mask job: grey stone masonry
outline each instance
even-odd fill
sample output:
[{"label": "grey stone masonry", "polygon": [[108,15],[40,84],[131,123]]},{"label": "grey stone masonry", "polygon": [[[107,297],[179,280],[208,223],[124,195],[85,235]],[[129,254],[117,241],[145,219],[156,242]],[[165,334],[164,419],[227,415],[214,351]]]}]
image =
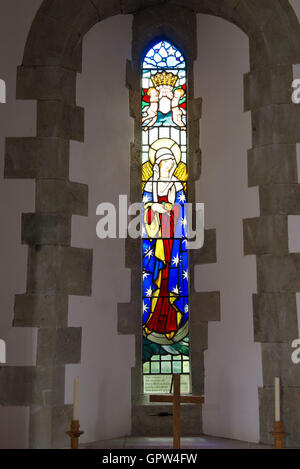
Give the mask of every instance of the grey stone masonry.
[{"label": "grey stone masonry", "polygon": [[297,310],[296,297],[294,293],[286,293],[262,293],[253,295],[254,332],[254,338],[256,342],[267,343],[290,343],[298,336]]},{"label": "grey stone masonry", "polygon": [[84,112],[83,108],[69,105],[59,101],[49,100],[38,101],[37,112],[37,137],[56,137],[71,140],[83,141],[84,137]]},{"label": "grey stone masonry", "polygon": [[69,141],[61,138],[46,138],[27,137],[23,138],[7,138],[5,149],[5,178],[56,179],[67,179],[69,172]]},{"label": "grey stone masonry", "polygon": [[[287,434],[284,439],[285,448],[298,448],[300,439],[299,423],[300,419],[300,388],[298,384],[296,386],[285,386],[281,388],[281,400],[284,404],[281,408],[281,419],[283,422],[284,430]],[[259,400],[260,422],[260,429],[261,441],[265,442],[269,444],[273,444],[273,439],[269,432],[272,431],[274,423],[274,386],[265,386],[259,389]]]},{"label": "grey stone masonry", "polygon": [[67,326],[68,320],[68,296],[64,294],[53,294],[21,294],[15,296],[14,313],[14,318],[13,325],[16,327],[36,327],[43,328],[41,327],[63,328]]},{"label": "grey stone masonry", "polygon": [[288,223],[287,216],[281,215],[275,215],[273,216],[267,216],[243,220],[244,226],[244,255],[253,254],[288,254]]},{"label": "grey stone masonry", "polygon": [[[76,82],[77,76],[75,71],[70,69],[53,66],[45,67],[31,67],[19,66],[17,74],[17,99],[57,100],[62,101],[67,104],[73,106],[76,104]],[[33,89],[33,84],[35,85]]]},{"label": "grey stone masonry", "polygon": [[27,213],[22,215],[22,243],[30,245],[60,245],[69,246],[71,238],[71,218],[68,214],[54,213]]},{"label": "grey stone masonry", "polygon": [[270,144],[253,148],[248,151],[248,183],[250,187],[255,186],[260,186],[276,184],[295,184],[298,182],[297,171],[297,161],[296,148],[295,144]]},{"label": "grey stone masonry", "polygon": [[[0,372],[0,404],[5,405],[30,405],[30,448],[62,447],[67,442],[65,431],[71,418],[71,407],[64,405],[64,389],[65,363],[79,361],[81,342],[79,330],[67,332],[68,294],[91,294],[92,253],[88,250],[78,250],[70,246],[70,222],[72,214],[87,215],[87,188],[69,181],[69,139],[82,141],[84,137],[84,111],[76,105],[76,73],[82,70],[82,38],[97,22],[117,14],[134,14],[132,62],[127,63],[126,81],[130,91],[130,114],[135,120],[135,140],[131,150],[131,201],[140,201],[136,182],[140,176],[140,123],[139,60],[144,49],[154,37],[168,36],[185,52],[189,66],[189,165],[190,175],[189,200],[195,201],[195,182],[201,173],[201,153],[199,147],[199,119],[201,115],[201,100],[195,100],[193,94],[193,61],[196,57],[196,13],[216,15],[236,25],[249,36],[250,56],[250,72],[246,74],[244,108],[252,114],[252,147],[248,155],[248,172],[249,186],[259,186],[261,214],[257,219],[244,221],[245,254],[257,255],[258,282],[257,293],[254,297],[254,339],[264,343],[262,356],[265,382],[259,391],[260,433],[261,442],[270,444],[273,421],[273,402],[272,373],[283,377],[282,401],[283,427],[289,434],[286,440],[287,446],[300,447],[300,377],[289,359],[288,345],[293,334],[297,334],[295,296],[300,287],[299,272],[299,254],[288,254],[286,219],[288,215],[299,214],[299,195],[296,159],[296,143],[300,142],[300,107],[290,102],[292,65],[300,62],[300,29],[298,20],[288,0],[43,0],[31,27],[25,46],[23,61],[17,72],[17,98],[37,100],[37,136],[33,138],[7,138],[5,153],[5,178],[36,178],[36,213],[24,215],[22,221],[22,242],[29,244],[27,292],[16,296],[14,326],[38,327],[38,346],[37,355],[43,364],[32,367],[1,367]],[[139,262],[139,244],[126,243],[126,264],[132,268],[132,302],[130,306],[119,305],[118,332],[136,334],[136,366],[132,370],[133,434],[170,433],[170,418],[163,419],[152,414],[166,410],[141,403],[141,335],[138,327],[140,323]],[[192,389],[201,392],[204,378],[203,351],[207,346],[206,335],[207,321],[220,319],[220,298],[218,292],[200,293],[191,291],[192,346]],[[202,430],[201,407],[188,406],[183,412],[183,431],[194,435]],[[215,262],[215,236],[211,230],[205,237],[211,240],[193,260]],[[54,361],[48,361],[46,343],[54,354]],[[63,203],[57,198],[57,191],[64,199]],[[193,263],[191,269],[191,284],[193,284]]]},{"label": "grey stone masonry", "polygon": [[[172,435],[172,423],[173,419],[172,414],[172,406],[167,404],[149,404],[147,405],[136,405],[134,408],[134,412],[132,418],[132,435],[147,436],[152,435],[150,436]],[[185,404],[181,406],[181,434],[186,436],[197,435],[199,434],[199,427],[202,423],[202,417],[201,406],[198,406]]]},{"label": "grey stone masonry", "polygon": [[[92,250],[71,247],[71,218],[73,214],[86,216],[88,212],[88,186],[69,181],[69,160],[70,140],[84,141],[84,110],[76,105],[76,72],[81,69],[81,38],[78,33],[84,34],[99,18],[97,10],[90,2],[74,1],[70,9],[70,2],[44,1],[32,26],[23,61],[17,72],[17,99],[37,99],[37,137],[7,138],[5,149],[5,178],[30,178],[36,180],[36,213],[22,214],[22,243],[29,245],[26,293],[16,295],[15,300],[13,327],[38,327],[36,366],[28,367],[8,366],[0,369],[1,388],[0,401],[2,405],[30,406],[29,446],[33,448],[61,447],[69,443],[65,432],[69,427],[72,409],[64,404],[65,364],[80,363],[81,355],[81,328],[68,327],[68,295],[90,295],[92,279]],[[63,53],[66,59],[64,63],[55,62],[62,38],[69,28],[73,29],[67,39],[72,39],[76,45],[69,47],[65,44]],[[42,59],[47,43],[52,52],[48,51],[47,65]],[[74,16],[75,10],[82,13],[76,24]],[[30,43],[37,49],[33,55],[29,54]]]},{"label": "grey stone masonry", "polygon": [[[300,107],[291,102],[293,72],[292,63],[299,63],[299,24],[288,2],[272,2],[273,13],[266,2],[262,2],[262,7],[267,12],[260,26],[263,32],[262,38],[250,36],[251,70],[244,78],[244,109],[251,112],[252,120],[252,148],[248,153],[248,178],[249,186],[259,186],[260,217],[244,220],[244,255],[256,255],[257,273],[257,294],[253,294],[254,340],[262,343],[263,387],[259,389],[260,437],[262,443],[272,443],[272,438],[269,433],[273,428],[274,412],[274,376],[280,376],[282,387],[281,406],[284,431],[290,433],[285,440],[287,447],[300,447],[297,426],[300,422],[297,410],[300,388],[300,368],[291,361],[291,341],[298,337],[296,293],[300,291],[300,258],[298,253],[289,254],[288,239],[288,215],[300,214],[300,196],[297,171],[296,143],[300,141]],[[280,21],[273,21],[278,17],[280,7],[282,11]],[[254,3],[258,6],[257,2],[249,2],[249,9]],[[289,24],[292,31],[286,32]]]}]

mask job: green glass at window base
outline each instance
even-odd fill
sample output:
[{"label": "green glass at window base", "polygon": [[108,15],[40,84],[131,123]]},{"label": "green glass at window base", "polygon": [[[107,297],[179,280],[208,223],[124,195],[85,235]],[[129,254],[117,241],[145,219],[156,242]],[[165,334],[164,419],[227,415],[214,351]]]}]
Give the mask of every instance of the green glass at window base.
[{"label": "green glass at window base", "polygon": [[182,355],[174,355],[173,358],[174,361],[181,361],[182,359]]},{"label": "green glass at window base", "polygon": [[173,362],[173,373],[182,373],[182,362],[180,361],[176,362]]},{"label": "green glass at window base", "polygon": [[171,362],[162,362],[161,365],[161,373],[163,373],[170,374],[171,372]]},{"label": "green glass at window base", "polygon": [[161,360],[164,361],[171,361],[171,355],[161,355]]},{"label": "green glass at window base", "polygon": [[151,357],[151,361],[160,361],[160,355],[154,355]]},{"label": "green glass at window base", "polygon": [[151,373],[159,373],[160,371],[160,369],[159,362],[152,362],[151,360]]},{"label": "green glass at window base", "polygon": [[184,361],[183,364],[183,372],[185,373],[189,373],[190,370],[189,361]]}]

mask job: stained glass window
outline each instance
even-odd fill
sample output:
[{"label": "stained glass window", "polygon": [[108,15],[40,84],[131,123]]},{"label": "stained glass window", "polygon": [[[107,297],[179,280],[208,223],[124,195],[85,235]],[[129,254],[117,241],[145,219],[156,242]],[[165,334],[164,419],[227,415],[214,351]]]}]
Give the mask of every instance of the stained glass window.
[{"label": "stained glass window", "polygon": [[166,41],[160,41],[147,51],[142,64],[141,94],[142,106],[142,190],[143,212],[142,271],[143,355],[143,384],[144,392],[168,393],[171,389],[172,373],[181,373],[181,390],[186,393],[190,392],[190,371],[188,326],[189,308],[189,274],[188,255],[186,243],[187,225],[186,213],[187,191],[187,95],[186,62],[181,52],[173,45]]}]

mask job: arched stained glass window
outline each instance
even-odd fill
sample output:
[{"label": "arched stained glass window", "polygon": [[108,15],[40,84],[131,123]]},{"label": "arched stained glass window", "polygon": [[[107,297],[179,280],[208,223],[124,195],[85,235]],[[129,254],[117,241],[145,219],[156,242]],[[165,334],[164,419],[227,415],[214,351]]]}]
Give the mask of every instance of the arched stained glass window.
[{"label": "arched stained glass window", "polygon": [[181,391],[190,393],[190,371],[188,321],[189,311],[189,279],[188,256],[186,241],[187,221],[185,212],[187,197],[187,91],[186,63],[182,53],[172,44],[165,40],[157,43],[146,52],[142,65],[141,93],[142,105],[142,184],[143,206],[142,275],[143,352],[143,385],[145,393],[154,392],[169,393],[171,388],[172,373],[181,373]]}]

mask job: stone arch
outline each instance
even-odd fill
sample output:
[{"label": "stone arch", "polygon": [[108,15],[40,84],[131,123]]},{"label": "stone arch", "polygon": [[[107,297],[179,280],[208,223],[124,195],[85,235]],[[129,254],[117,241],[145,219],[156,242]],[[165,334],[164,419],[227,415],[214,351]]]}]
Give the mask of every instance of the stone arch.
[{"label": "stone arch", "polygon": [[[22,242],[29,245],[27,283],[27,292],[23,295],[15,295],[14,326],[38,327],[37,363],[35,367],[5,367],[0,369],[0,404],[30,406],[30,447],[58,447],[62,445],[66,423],[70,416],[71,407],[64,405],[64,380],[66,363],[77,363],[80,359],[81,329],[67,327],[68,294],[87,295],[91,293],[92,251],[71,247],[71,215],[87,215],[87,186],[68,181],[69,143],[71,139],[82,141],[84,137],[84,110],[76,105],[76,73],[81,71],[81,46],[84,35],[93,25],[105,18],[118,14],[136,14],[161,4],[180,7],[190,12],[219,16],[235,24],[248,35],[250,43],[250,73],[245,75],[245,110],[252,112],[253,149],[249,150],[248,161],[249,186],[259,186],[261,217],[244,220],[244,253],[257,256],[258,293],[253,298],[255,340],[262,343],[262,353],[264,386],[259,390],[260,402],[260,436],[262,443],[271,441],[268,434],[273,416],[270,410],[273,398],[272,379],[275,374],[282,375],[284,411],[283,421],[289,422],[288,446],[299,446],[298,430],[300,419],[300,409],[296,404],[300,397],[300,377],[290,360],[290,340],[298,336],[296,301],[296,292],[300,290],[299,253],[290,254],[288,248],[288,215],[300,214],[296,156],[296,143],[300,141],[299,118],[299,107],[291,103],[292,65],[300,62],[300,28],[295,14],[287,0],[272,2],[265,0],[121,0],[44,0],[33,22],[26,44],[22,66],[18,67],[17,98],[37,100],[37,136],[33,138],[8,138],[6,142],[5,178],[36,178],[36,212],[22,216]],[[219,317],[219,299],[217,294],[203,297],[195,292],[193,301],[199,312],[203,324]],[[121,333],[139,334],[138,325],[126,315],[126,308],[119,307],[119,329]],[[201,257],[212,263],[215,255],[215,239],[213,233],[206,238],[205,250],[195,255],[194,263],[201,262]],[[127,242],[126,253],[126,265],[137,265],[134,253]],[[133,282],[132,297],[134,302],[137,287]],[[203,343],[207,340],[204,326]],[[130,67],[128,67],[128,82],[130,82]]]}]

